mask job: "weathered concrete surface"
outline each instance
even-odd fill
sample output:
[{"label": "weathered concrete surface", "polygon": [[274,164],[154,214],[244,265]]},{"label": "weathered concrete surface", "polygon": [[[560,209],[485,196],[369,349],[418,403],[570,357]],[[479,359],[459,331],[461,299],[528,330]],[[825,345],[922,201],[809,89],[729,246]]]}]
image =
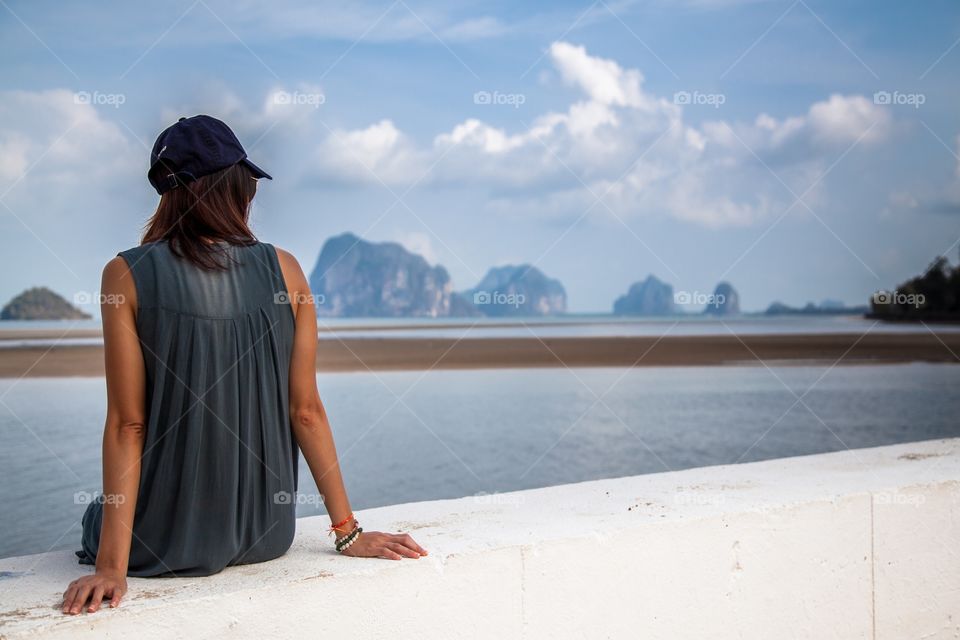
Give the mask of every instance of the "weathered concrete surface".
[{"label": "weathered concrete surface", "polygon": [[410,531],[432,554],[425,559],[397,561],[338,557],[324,533],[326,518],[301,519],[297,542],[285,557],[269,563],[232,568],[208,579],[129,579],[130,591],[121,608],[67,618],[55,608],[68,581],[91,569],[77,565],[71,551],[0,560],[0,635],[4,638],[199,637],[524,638],[960,638],[960,440],[943,440],[779,460],[581,483],[536,490],[384,507],[357,514],[366,528]]}]

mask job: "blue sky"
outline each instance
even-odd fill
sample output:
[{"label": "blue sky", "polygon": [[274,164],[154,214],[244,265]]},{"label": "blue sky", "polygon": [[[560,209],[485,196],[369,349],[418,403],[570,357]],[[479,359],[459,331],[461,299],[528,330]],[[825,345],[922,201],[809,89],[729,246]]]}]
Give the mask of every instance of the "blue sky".
[{"label": "blue sky", "polygon": [[374,241],[396,240],[447,267],[457,289],[471,288],[494,265],[531,262],[566,285],[571,311],[609,311],[615,298],[651,272],[683,291],[709,291],[722,278],[737,286],[745,309],[759,310],[776,300],[799,305],[828,298],[863,304],[871,292],[921,272],[938,253],[957,259],[960,236],[960,91],[960,6],[953,2],[842,2],[735,0],[552,2],[235,2],[219,1],[56,3],[0,0],[0,298],[4,301],[30,285],[47,285],[67,296],[97,290],[101,266],[119,250],[132,246],[158,198],[146,182],[147,149],[159,131],[180,116],[207,112],[232,124],[254,160],[277,178],[261,187],[253,215],[258,237],[292,251],[309,272],[326,237],[349,230]]}]

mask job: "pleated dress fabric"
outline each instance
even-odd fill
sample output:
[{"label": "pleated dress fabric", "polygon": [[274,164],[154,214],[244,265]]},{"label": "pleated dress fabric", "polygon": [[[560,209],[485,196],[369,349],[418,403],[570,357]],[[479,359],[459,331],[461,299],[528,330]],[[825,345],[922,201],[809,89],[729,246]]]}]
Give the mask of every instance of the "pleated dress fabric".
[{"label": "pleated dress fabric", "polygon": [[[146,372],[146,429],[128,572],[130,576],[202,576],[216,573],[228,566],[261,562],[275,558],[287,552],[294,538],[298,455],[289,420],[288,382],[295,323],[275,249],[267,242],[244,246],[221,244],[231,261],[226,271],[206,271],[173,254],[166,242],[154,242],[120,252],[132,271],[137,293],[137,326]],[[102,499],[90,503],[82,519],[82,550],[77,551],[81,564],[95,564],[103,512]]]}]

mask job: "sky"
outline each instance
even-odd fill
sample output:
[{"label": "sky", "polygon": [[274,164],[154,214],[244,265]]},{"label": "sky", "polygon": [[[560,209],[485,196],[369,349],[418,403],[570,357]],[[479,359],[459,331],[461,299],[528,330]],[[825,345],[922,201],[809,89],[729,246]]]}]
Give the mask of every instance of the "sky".
[{"label": "sky", "polygon": [[159,132],[180,117],[206,113],[225,120],[236,132],[253,160],[275,177],[261,183],[252,213],[256,236],[294,253],[309,274],[327,237],[349,231],[375,242],[395,240],[449,271],[456,290],[470,289],[495,265],[532,264],[565,285],[571,312],[609,312],[616,297],[650,273],[697,298],[725,279],[738,289],[744,310],[762,310],[775,300],[795,305],[828,299],[863,305],[871,294],[922,272],[937,255],[960,255],[960,4],[949,1],[598,0],[594,2],[366,2],[195,0],[160,2],[0,2],[0,305],[29,286],[48,286],[73,301],[95,300],[103,265],[119,251],[135,245],[159,198],[146,181],[149,149]]}]

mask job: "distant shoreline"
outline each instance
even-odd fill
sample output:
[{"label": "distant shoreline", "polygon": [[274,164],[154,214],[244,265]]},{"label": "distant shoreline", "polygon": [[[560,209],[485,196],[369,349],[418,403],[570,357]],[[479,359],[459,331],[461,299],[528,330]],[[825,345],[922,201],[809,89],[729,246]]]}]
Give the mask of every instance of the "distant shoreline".
[{"label": "distant shoreline", "polygon": [[[318,349],[317,370],[325,372],[506,368],[752,365],[859,364],[889,364],[915,362],[960,363],[960,332],[930,333],[848,333],[749,335],[590,337],[565,337],[453,338],[441,337],[419,338],[323,338]],[[101,345],[47,346],[8,347],[0,350],[0,378],[94,376],[103,376],[103,350]],[[94,330],[80,330],[87,338],[100,333]]]}]

